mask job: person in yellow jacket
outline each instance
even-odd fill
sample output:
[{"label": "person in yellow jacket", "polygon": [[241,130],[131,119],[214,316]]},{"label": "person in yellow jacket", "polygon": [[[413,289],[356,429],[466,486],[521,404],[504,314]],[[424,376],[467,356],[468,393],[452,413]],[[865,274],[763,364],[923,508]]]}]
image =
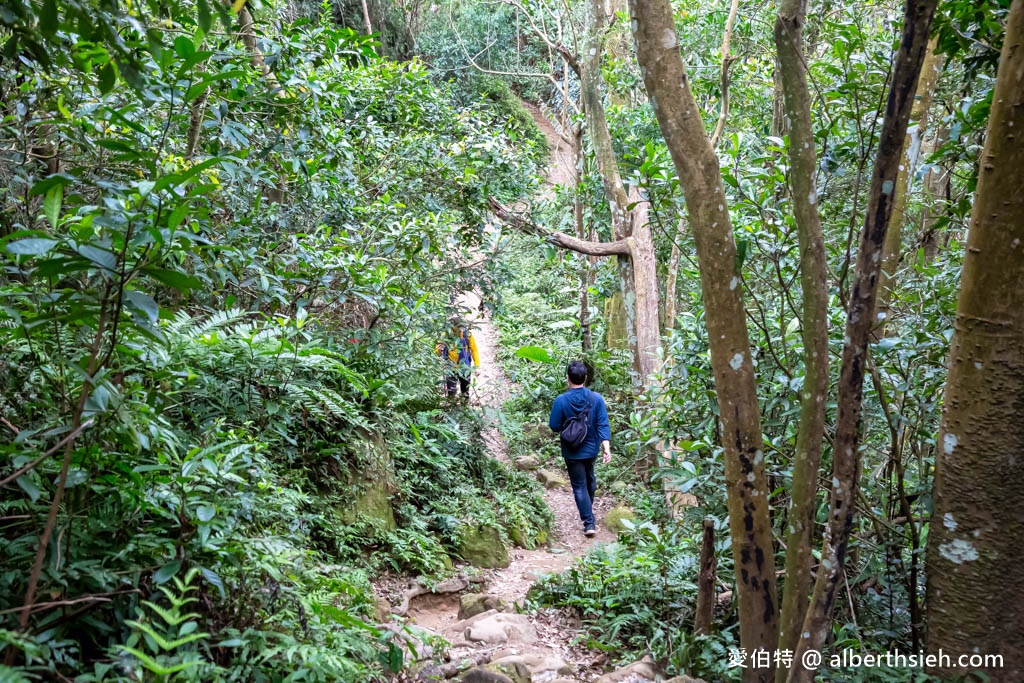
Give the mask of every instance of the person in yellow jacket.
[{"label": "person in yellow jacket", "polygon": [[439,342],[436,348],[436,353],[441,357],[444,376],[446,394],[451,398],[459,391],[468,398],[470,384],[473,368],[479,366],[479,355],[475,340],[462,324],[454,323],[451,329],[449,338]]}]

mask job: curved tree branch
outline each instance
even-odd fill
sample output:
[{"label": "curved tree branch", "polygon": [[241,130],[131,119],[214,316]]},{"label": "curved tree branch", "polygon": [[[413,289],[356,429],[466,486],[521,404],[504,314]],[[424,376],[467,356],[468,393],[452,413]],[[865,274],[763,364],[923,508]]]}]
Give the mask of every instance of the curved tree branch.
[{"label": "curved tree branch", "polygon": [[627,240],[619,240],[612,242],[599,242],[584,240],[559,232],[550,230],[521,215],[515,213],[495,199],[489,198],[490,208],[499,219],[523,233],[542,237],[551,244],[583,254],[593,256],[607,256],[630,255],[631,251]]}]

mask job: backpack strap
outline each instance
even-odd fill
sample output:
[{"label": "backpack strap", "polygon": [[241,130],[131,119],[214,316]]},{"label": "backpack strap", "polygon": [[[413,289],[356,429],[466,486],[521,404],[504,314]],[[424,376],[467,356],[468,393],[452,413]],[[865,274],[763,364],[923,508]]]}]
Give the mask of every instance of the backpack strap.
[{"label": "backpack strap", "polygon": [[589,414],[592,408],[593,404],[594,396],[594,392],[589,389],[584,387],[588,393],[588,400],[586,405],[584,409],[578,415],[583,415],[585,411],[589,420]]}]

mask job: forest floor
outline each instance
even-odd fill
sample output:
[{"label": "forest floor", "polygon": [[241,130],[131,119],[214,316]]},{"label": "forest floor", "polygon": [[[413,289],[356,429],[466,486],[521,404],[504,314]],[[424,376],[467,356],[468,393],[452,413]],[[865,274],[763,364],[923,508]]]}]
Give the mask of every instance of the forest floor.
[{"label": "forest floor", "polygon": [[[407,615],[414,624],[441,635],[453,645],[450,651],[452,661],[471,660],[477,663],[511,657],[525,661],[535,683],[548,682],[593,681],[601,676],[606,655],[572,644],[580,625],[569,615],[559,610],[543,609],[523,615],[533,627],[536,637],[519,638],[513,633],[507,641],[487,644],[466,640],[472,620],[458,620],[460,598],[458,593],[424,595],[412,601]],[[615,503],[613,499],[599,495],[595,501],[595,516],[599,522],[597,536],[585,538],[570,487],[566,485],[544,491],[545,501],[554,517],[549,543],[534,550],[515,548],[509,550],[510,564],[507,568],[482,572],[483,585],[478,590],[501,599],[517,612],[524,606],[529,589],[542,575],[564,571],[596,545],[615,541],[615,535],[600,522]],[[504,374],[498,358],[499,339],[497,330],[486,312],[480,311],[480,293],[470,291],[463,294],[459,301],[460,308],[470,312],[466,320],[476,340],[481,364],[474,374],[471,402],[484,412],[486,425],[483,435],[490,456],[510,463],[507,445],[498,427],[504,403],[515,390]],[[548,138],[551,152],[545,187],[534,197],[541,200],[549,196],[554,186],[570,182],[573,175],[571,147],[537,107],[524,103]],[[649,679],[627,675],[615,680],[640,681]]]}]

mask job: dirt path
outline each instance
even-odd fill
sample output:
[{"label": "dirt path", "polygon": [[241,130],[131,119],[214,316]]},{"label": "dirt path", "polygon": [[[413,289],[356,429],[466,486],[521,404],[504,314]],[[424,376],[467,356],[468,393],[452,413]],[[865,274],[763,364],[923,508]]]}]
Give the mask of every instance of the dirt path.
[{"label": "dirt path", "polygon": [[[554,516],[551,539],[547,546],[533,550],[514,548],[510,550],[510,563],[507,568],[493,571],[487,576],[486,593],[500,598],[510,605],[523,606],[529,588],[544,574],[563,571],[597,544],[612,542],[616,536],[600,522],[615,502],[599,494],[595,502],[595,516],[598,521],[598,534],[591,538],[585,537],[570,487],[566,486],[545,490],[544,499]],[[552,609],[526,615],[538,635],[535,642],[519,644],[510,642],[507,647],[496,649],[496,655],[528,656],[534,662],[547,662],[531,669],[534,683],[549,681],[593,681],[603,656],[571,644],[577,627]],[[462,309],[469,312],[467,321],[476,340],[480,357],[480,367],[474,374],[472,402],[483,410],[487,424],[483,436],[490,456],[509,462],[508,448],[498,426],[503,405],[515,388],[510,386],[498,360],[499,339],[497,330],[488,316],[480,310],[480,294],[466,291],[458,302]],[[408,614],[413,622],[440,634],[452,643],[452,659],[479,657],[480,645],[465,641],[466,623],[458,620],[459,598],[457,594],[425,596],[414,602]],[[542,201],[551,198],[555,186],[572,182],[572,149],[535,105],[525,104],[547,137],[551,153],[545,188],[534,199]],[[563,663],[561,670],[551,662]]]}]

